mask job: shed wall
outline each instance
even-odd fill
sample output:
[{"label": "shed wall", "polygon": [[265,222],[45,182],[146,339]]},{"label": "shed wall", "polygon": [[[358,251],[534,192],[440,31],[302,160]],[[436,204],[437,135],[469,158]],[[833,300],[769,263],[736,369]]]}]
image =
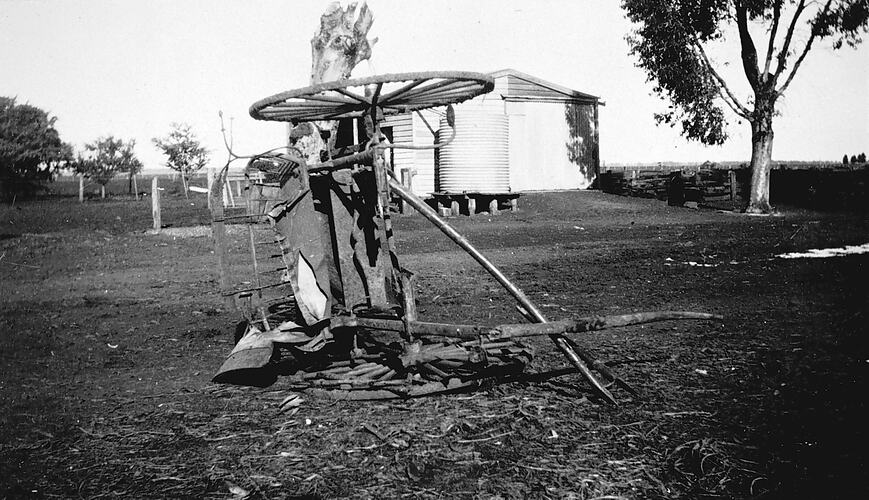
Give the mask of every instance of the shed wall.
[{"label": "shed wall", "polygon": [[[431,149],[427,150],[394,149],[392,153],[394,172],[400,177],[402,168],[410,168],[415,170],[413,181],[413,190],[418,196],[427,197],[434,191],[435,179],[434,154]],[[432,146],[435,137],[417,113],[406,113],[386,117],[381,123],[381,127],[392,127],[394,144],[412,146]],[[430,110],[420,112],[435,130],[440,118],[437,112]]]},{"label": "shed wall", "polygon": [[513,192],[536,190],[567,189],[577,189],[588,188],[595,176],[595,159],[596,153],[594,127],[594,106],[574,103],[540,102],[506,102],[510,125],[510,187]]}]

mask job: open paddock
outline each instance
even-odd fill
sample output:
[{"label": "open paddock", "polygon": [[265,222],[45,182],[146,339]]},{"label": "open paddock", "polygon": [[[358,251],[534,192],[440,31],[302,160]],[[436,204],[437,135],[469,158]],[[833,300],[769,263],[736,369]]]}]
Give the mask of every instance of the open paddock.
[{"label": "open paddock", "polygon": [[[166,198],[163,220],[170,230],[151,235],[150,200],[114,199],[79,204],[74,198],[46,199],[0,207],[0,497],[89,498],[700,498],[860,498],[866,495],[867,312],[869,308],[869,255],[815,259],[778,259],[778,253],[866,243],[869,221],[865,215],[784,209],[778,217],[756,217],[672,207],[658,201],[588,192],[528,193],[515,213],[450,220],[554,319],[655,310],[697,310],[725,315],[725,322],[660,323],[573,336],[639,390],[639,398],[615,389],[620,406],[613,408],[591,398],[575,376],[490,386],[473,392],[402,401],[338,402],[305,396],[299,406],[283,413],[278,405],[289,395],[281,381],[266,389],[217,386],[209,380],[231,349],[235,317],[220,297],[209,233],[204,199]],[[417,273],[420,318],[424,320],[492,324],[521,321],[511,299],[468,257],[416,215],[394,217],[402,265]],[[566,363],[545,338],[534,342],[533,372],[562,367]]]}]

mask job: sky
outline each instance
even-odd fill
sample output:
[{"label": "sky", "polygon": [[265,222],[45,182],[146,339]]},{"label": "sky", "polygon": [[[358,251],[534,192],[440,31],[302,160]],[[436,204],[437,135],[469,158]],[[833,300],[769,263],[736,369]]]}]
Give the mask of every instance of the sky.
[{"label": "sky", "polygon": [[[285,128],[281,123],[255,121],[247,114],[251,103],[276,93],[308,85],[311,66],[310,41],[329,0],[0,0],[0,94],[41,108],[56,116],[61,138],[79,148],[103,135],[136,140],[136,154],[150,171],[165,161],[150,139],[168,134],[172,122],[189,123],[210,152],[215,166],[222,166],[227,156],[220,131],[219,110],[232,124],[233,147],[237,154],[251,154],[282,145]],[[729,140],[723,147],[707,147],[681,138],[677,129],[656,126],[652,115],[668,105],[652,94],[652,85],[635,65],[625,38],[632,28],[616,0],[519,1],[509,0],[368,0],[375,19],[368,38],[377,38],[372,58],[356,67],[354,78],[383,73],[438,70],[492,71],[512,68],[572,89],[602,97],[607,103],[600,111],[600,154],[603,164],[672,162],[747,161],[750,157],[750,128],[732,116]],[[774,160],[841,160],[842,156],[869,152],[869,47],[834,51],[822,43],[811,52],[779,105],[780,116],[775,119]],[[711,54],[740,98],[749,95],[732,36]]]}]

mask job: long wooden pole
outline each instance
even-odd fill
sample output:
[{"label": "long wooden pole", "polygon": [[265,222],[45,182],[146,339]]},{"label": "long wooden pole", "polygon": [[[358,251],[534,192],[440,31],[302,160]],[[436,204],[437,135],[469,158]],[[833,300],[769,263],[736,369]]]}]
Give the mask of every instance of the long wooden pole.
[{"label": "long wooden pole", "polygon": [[350,317],[337,318],[331,326],[336,327],[360,326],[373,329],[402,332],[408,324],[418,335],[431,335],[470,340],[481,339],[494,340],[586,332],[662,321],[683,320],[723,320],[722,316],[713,314],[681,311],[654,311],[619,315],[582,317],[576,319],[530,324],[506,324],[494,326],[453,324],[426,322],[411,320],[406,321],[374,318]]}]

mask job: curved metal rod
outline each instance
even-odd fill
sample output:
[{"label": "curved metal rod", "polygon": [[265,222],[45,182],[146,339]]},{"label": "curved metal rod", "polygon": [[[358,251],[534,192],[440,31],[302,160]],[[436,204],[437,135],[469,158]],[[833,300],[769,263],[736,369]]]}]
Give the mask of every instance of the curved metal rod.
[{"label": "curved metal rod", "polygon": [[[490,261],[463,236],[445,221],[439,217],[431,207],[414,194],[408,191],[394,178],[389,178],[389,185],[391,189],[438,228],[471,256],[503,286],[519,303],[533,320],[540,324],[548,321],[536,306],[519,287],[514,284]],[[548,336],[568,359],[580,372],[599,394],[612,404],[617,405],[617,401],[610,392],[594,375],[586,364],[588,360],[595,360],[585,352],[581,357],[563,334],[552,334]]]}]

